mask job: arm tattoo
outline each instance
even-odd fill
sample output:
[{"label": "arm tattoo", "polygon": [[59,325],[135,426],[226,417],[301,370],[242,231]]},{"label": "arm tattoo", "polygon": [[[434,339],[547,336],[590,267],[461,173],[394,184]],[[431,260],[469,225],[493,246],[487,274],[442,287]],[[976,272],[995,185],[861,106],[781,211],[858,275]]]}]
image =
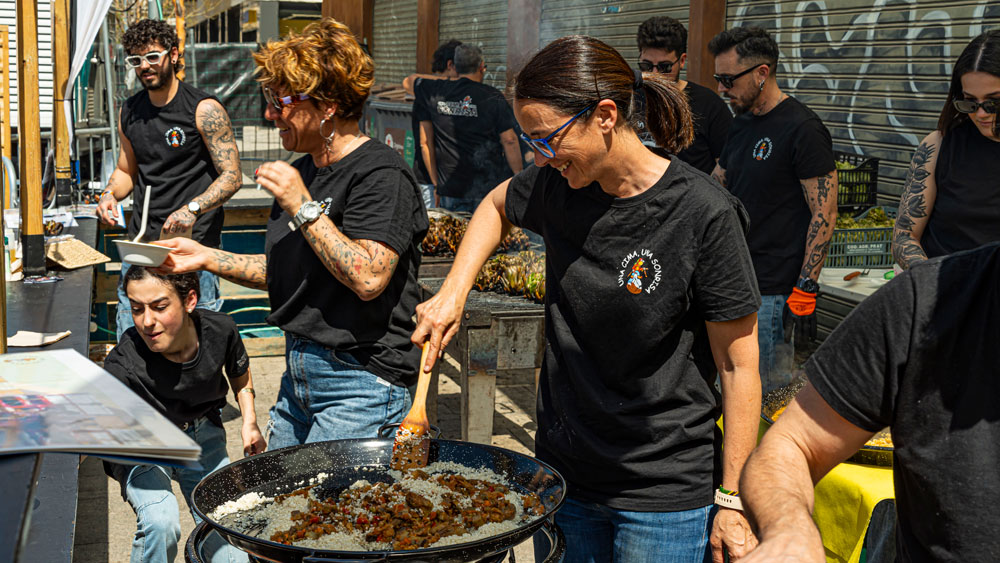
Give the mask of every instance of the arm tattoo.
[{"label": "arm tattoo", "polygon": [[802,186],[805,198],[812,213],[812,218],[807,233],[805,248],[805,255],[800,273],[800,277],[818,278],[827,254],[834,227],[832,222],[835,218],[836,208],[836,197],[838,184],[835,170],[823,176],[815,178],[816,186],[812,189],[812,180],[803,181]]},{"label": "arm tattoo", "polygon": [[215,249],[212,252],[217,264],[218,275],[230,281],[246,287],[263,290],[267,290],[266,267],[266,255],[248,255],[236,254]]},{"label": "arm tattoo", "polygon": [[927,166],[933,156],[935,149],[933,145],[924,142],[918,146],[911,161],[900,202],[899,213],[895,226],[892,249],[895,260],[906,270],[917,262],[927,259],[927,255],[912,232],[917,220],[929,217],[926,196],[926,182],[930,175]]},{"label": "arm tattoo", "polygon": [[400,258],[391,248],[377,241],[365,240],[352,240],[342,233],[327,216],[322,216],[319,220],[302,227],[302,233],[328,271],[339,281],[348,287],[364,300],[373,299],[382,293],[392,276]]},{"label": "arm tattoo", "polygon": [[240,175],[238,151],[229,117],[223,108],[217,102],[209,101],[201,106],[196,115],[196,124],[203,137],[210,156],[219,175],[205,191],[194,199],[204,211],[220,206],[240,189]]},{"label": "arm tattoo", "polygon": [[712,178],[716,180],[720,185],[724,187],[728,187],[726,182],[726,175],[724,169],[720,172],[716,173],[715,171],[711,174]]}]

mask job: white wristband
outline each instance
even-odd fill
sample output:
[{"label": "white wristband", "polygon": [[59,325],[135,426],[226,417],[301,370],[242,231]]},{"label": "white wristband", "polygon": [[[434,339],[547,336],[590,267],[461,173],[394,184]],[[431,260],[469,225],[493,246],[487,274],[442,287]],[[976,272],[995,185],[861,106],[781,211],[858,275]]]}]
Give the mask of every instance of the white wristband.
[{"label": "white wristband", "polygon": [[718,490],[715,490],[715,504],[723,507],[740,511],[743,511],[743,506],[741,500],[738,496],[729,495],[725,494]]}]

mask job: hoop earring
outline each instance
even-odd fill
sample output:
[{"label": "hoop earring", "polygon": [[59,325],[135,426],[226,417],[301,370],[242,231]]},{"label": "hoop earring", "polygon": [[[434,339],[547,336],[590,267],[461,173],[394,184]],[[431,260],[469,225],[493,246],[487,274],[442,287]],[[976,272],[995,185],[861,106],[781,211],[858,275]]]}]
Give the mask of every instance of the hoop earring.
[{"label": "hoop earring", "polygon": [[335,127],[331,132],[329,136],[323,134],[322,131],[325,125],[329,121],[331,121],[330,116],[327,116],[322,119],[319,126],[319,131],[321,135],[325,141],[325,145],[327,152],[331,151],[333,142],[336,135],[335,132]]}]

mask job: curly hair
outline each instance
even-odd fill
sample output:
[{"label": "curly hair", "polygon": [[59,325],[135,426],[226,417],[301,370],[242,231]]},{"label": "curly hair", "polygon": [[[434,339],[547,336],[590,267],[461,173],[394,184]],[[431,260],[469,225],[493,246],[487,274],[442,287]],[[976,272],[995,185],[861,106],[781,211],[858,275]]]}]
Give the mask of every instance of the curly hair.
[{"label": "curly hair", "polygon": [[637,43],[640,51],[649,48],[661,49],[667,53],[674,52],[679,56],[686,53],[688,38],[687,29],[677,20],[667,16],[655,16],[647,19],[639,26],[637,34]]},{"label": "curly hair", "polygon": [[462,44],[460,41],[454,39],[440,45],[433,54],[431,69],[431,73],[441,73],[447,70],[447,61],[453,61],[456,47]]},{"label": "curly hair", "polygon": [[156,43],[169,50],[179,46],[179,39],[173,26],[162,20],[143,19],[127,29],[122,40],[124,51],[129,55],[134,54],[143,48]]},{"label": "curly hair", "polygon": [[182,303],[190,291],[194,291],[196,296],[200,299],[200,282],[198,274],[194,272],[182,274],[162,274],[152,269],[142,266],[132,265],[126,272],[121,281],[122,290],[127,292],[127,288],[130,281],[137,281],[148,278],[154,278],[164,285],[171,287],[175,290]]},{"label": "curly hair", "polygon": [[754,26],[738,27],[722,31],[710,40],[708,48],[713,56],[717,56],[735,47],[740,63],[751,64],[767,64],[770,68],[770,72],[772,76],[777,72],[777,62],[779,58],[779,50],[775,41],[763,28]]},{"label": "curly hair", "polygon": [[257,66],[256,73],[258,82],[273,89],[309,95],[311,99],[336,104],[336,116],[342,119],[357,119],[361,116],[364,104],[374,83],[374,62],[363,50],[348,27],[332,18],[326,18],[308,25],[299,36],[294,34],[287,39],[267,42],[254,56]]}]

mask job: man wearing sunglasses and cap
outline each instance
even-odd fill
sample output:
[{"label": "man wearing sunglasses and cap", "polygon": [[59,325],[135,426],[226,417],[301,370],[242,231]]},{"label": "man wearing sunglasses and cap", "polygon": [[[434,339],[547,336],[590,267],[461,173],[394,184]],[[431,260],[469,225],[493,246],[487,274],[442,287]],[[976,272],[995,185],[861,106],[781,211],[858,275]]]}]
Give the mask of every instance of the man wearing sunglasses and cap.
[{"label": "man wearing sunglasses and cap", "polygon": [[[680,74],[687,61],[687,30],[678,20],[667,16],[657,16],[646,19],[638,28],[637,39],[639,51],[639,69],[643,72],[651,72],[663,74],[673,82],[687,95],[691,108],[694,126],[694,139],[691,145],[678,153],[677,157],[707,174],[711,174],[724,147],[732,120],[732,115],[725,103],[714,91],[694,82],[680,79]],[[647,129],[640,134],[645,145],[656,145]]]},{"label": "man wearing sunglasses and cap", "polygon": [[[163,21],[145,19],[126,30],[123,39],[126,65],[134,70],[144,89],[126,100],[120,110],[118,128],[121,149],[117,164],[99,200],[97,215],[106,224],[115,224],[119,218],[117,203],[132,194],[134,201],[142,202],[148,185],[150,191],[146,236],[151,240],[185,235],[213,248],[219,248],[224,217],[221,207],[241,186],[238,152],[228,114],[216,98],[179,80],[175,75],[180,69],[179,40],[172,26]],[[218,310],[222,307],[218,276],[201,271],[199,308]],[[129,301],[120,288],[116,330],[119,338],[132,324]],[[141,213],[133,212],[127,228],[130,239],[138,234],[142,221]],[[123,262],[123,274],[130,265]]]},{"label": "man wearing sunglasses and cap", "polygon": [[815,311],[819,277],[836,221],[838,184],[830,133],[817,115],[802,103],[782,92],[775,78],[779,48],[766,31],[756,26],[723,31],[710,41],[708,48],[714,56],[718,91],[726,97],[736,114],[726,146],[712,175],[740,199],[749,214],[751,225],[747,239],[763,302],[758,314],[761,386],[765,393],[791,382],[794,356],[792,337],[801,344],[803,338],[816,339]]}]

